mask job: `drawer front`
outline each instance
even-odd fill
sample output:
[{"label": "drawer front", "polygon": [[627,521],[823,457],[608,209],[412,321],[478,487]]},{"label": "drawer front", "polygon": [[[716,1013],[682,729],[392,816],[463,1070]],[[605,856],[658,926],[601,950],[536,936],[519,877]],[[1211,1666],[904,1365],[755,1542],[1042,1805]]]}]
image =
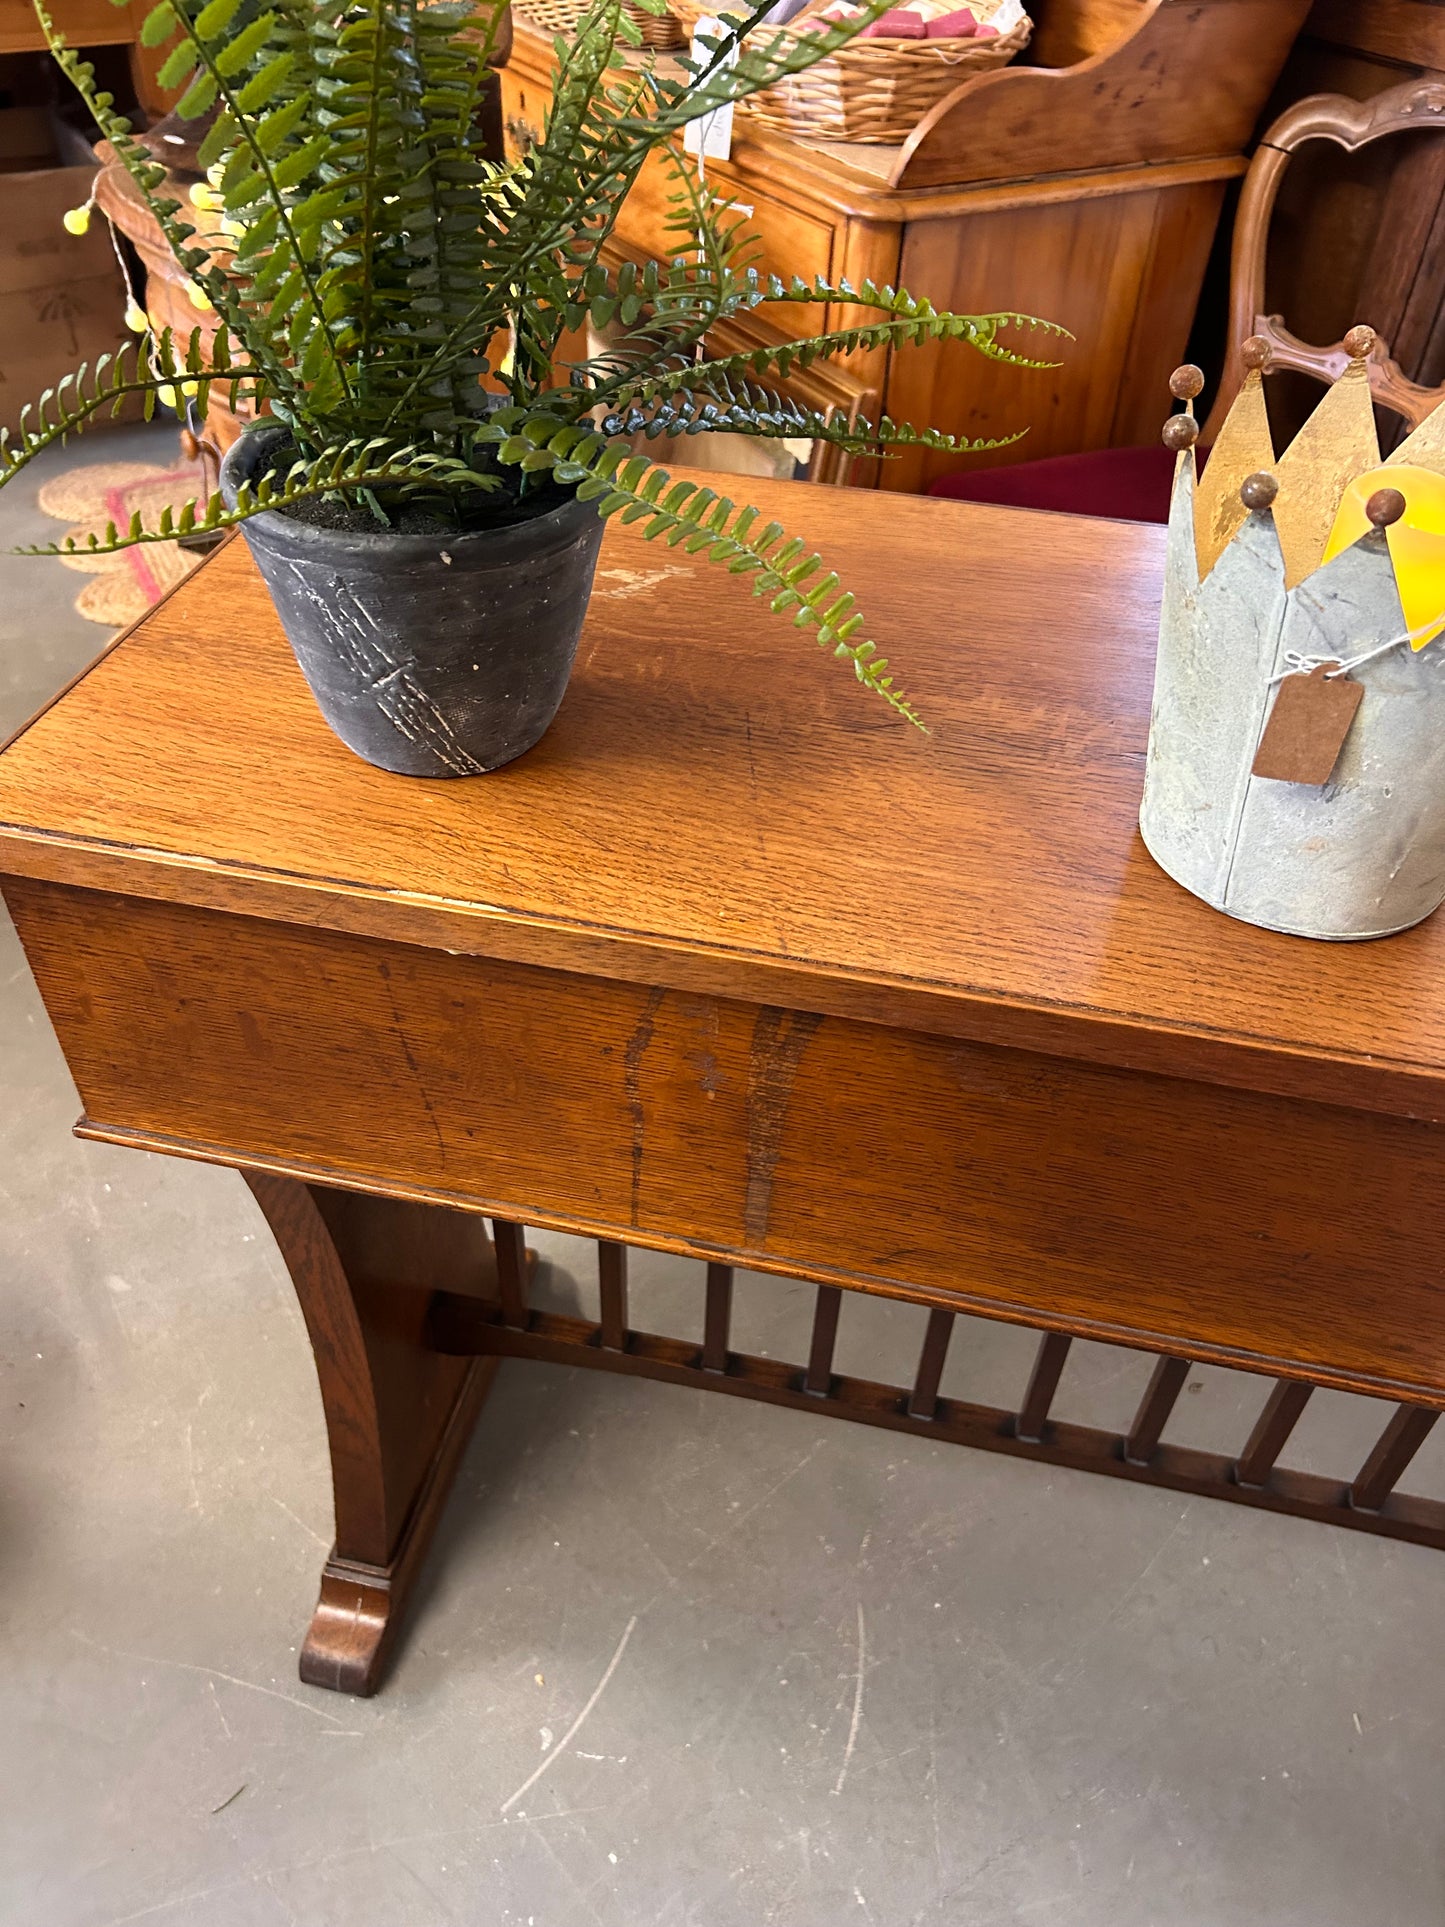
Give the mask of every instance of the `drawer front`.
[{"label": "drawer front", "polygon": [[[213,911],[13,879],[5,893],[96,1135],[190,1151],[224,1163],[275,1162],[327,1181],[482,1209],[506,1218],[892,1293],[920,1294],[967,1311],[1270,1370],[1285,1364],[1347,1389],[1445,1402],[1445,1301],[1438,1284],[1445,1201],[1438,1179],[1445,1132],[1410,1121],[883,1027]],[[1350,1210],[1330,1215],[1336,1172],[1350,1172]]]}]

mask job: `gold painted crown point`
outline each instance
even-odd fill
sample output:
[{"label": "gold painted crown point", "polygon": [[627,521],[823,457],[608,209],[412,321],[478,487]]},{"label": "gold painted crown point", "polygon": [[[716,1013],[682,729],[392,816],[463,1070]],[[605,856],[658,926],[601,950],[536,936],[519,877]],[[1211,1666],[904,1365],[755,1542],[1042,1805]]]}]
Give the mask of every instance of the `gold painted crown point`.
[{"label": "gold painted crown point", "polygon": [[1441,403],[1417,426],[1410,436],[1398,446],[1388,459],[1387,466],[1413,466],[1445,475],[1445,403]]},{"label": "gold painted crown point", "polygon": [[1285,562],[1286,586],[1291,588],[1313,573],[1322,563],[1345,490],[1356,477],[1380,465],[1380,454],[1367,361],[1377,341],[1373,330],[1362,326],[1352,329],[1345,343],[1352,360],[1326,393],[1276,467],[1281,489],[1274,515]]},{"label": "gold painted crown point", "polygon": [[1230,542],[1243,526],[1247,513],[1239,492],[1248,477],[1274,467],[1275,453],[1264,400],[1261,369],[1270,357],[1269,344],[1258,336],[1245,344],[1246,373],[1239,393],[1225,420],[1197,486],[1195,519],[1197,562],[1200,581],[1207,577]]}]

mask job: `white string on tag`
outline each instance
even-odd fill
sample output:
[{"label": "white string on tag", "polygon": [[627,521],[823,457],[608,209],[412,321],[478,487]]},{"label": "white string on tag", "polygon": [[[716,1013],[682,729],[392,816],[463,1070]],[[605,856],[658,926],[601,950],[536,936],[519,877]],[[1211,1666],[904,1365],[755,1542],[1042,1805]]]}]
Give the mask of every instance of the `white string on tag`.
[{"label": "white string on tag", "polygon": [[1290,650],[1285,656],[1286,667],[1270,678],[1267,686],[1271,686],[1294,674],[1309,674],[1326,665],[1334,665],[1326,669],[1325,680],[1335,680],[1396,649],[1415,642],[1440,627],[1441,618],[1437,616],[1426,623],[1346,661],[1340,661],[1332,656],[1316,656]]}]

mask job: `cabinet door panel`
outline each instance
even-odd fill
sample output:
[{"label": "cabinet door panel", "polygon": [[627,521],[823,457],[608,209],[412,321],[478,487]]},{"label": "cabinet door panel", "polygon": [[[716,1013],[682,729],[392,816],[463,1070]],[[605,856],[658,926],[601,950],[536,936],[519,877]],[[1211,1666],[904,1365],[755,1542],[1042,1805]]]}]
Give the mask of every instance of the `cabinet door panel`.
[{"label": "cabinet door panel", "polygon": [[1149,442],[1169,410],[1167,376],[1183,355],[1224,188],[1219,181],[910,223],[904,238],[900,279],[913,295],[959,312],[1016,311],[1058,321],[1075,336],[1071,342],[1015,330],[1008,338],[1022,353],[1061,362],[1055,369],[1029,370],[985,360],[963,343],[941,342],[893,354],[886,402],[892,417],[968,437],[996,437],[1027,429],[1023,444],[970,457],[910,452],[884,466],[883,487],[914,492],[959,466],[997,466],[1084,450]]}]

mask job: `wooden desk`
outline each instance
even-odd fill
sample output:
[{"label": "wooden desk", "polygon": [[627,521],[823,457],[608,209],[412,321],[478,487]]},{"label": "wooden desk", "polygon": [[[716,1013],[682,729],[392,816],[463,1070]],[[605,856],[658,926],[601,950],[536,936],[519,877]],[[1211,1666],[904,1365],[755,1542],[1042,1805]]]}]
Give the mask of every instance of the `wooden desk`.
[{"label": "wooden desk", "polygon": [[[369,1691],[497,1356],[574,1360],[813,1409],[1445,1546],[1445,1507],[1392,1491],[1444,1401],[1445,918],[1381,945],[1318,946],[1227,922],[1166,880],[1136,837],[1163,531],[932,501],[773,485],[754,498],[844,563],[934,734],[906,728],[725,576],[614,528],[570,695],[543,745],[502,774],[456,783],[397,780],[356,761],[321,724],[240,541],[221,549],[0,756],[0,865],[10,906],[83,1097],[82,1134],[244,1170],[289,1261],[316,1349],[335,1470],[337,1537],[301,1669],[313,1683]],[[1121,1438],[1048,1417],[1072,1333],[1145,1348],[1161,1359],[1138,1417]],[[1313,1384],[1350,1388],[1399,1404],[1354,1482],[1271,1469]],[[937,1396],[955,1311],[1026,1323],[1044,1333],[1033,1381],[1010,1412]],[[1238,1366],[1278,1380],[1238,1460],[1160,1441],[1190,1358]],[[730,1265],[813,1279],[820,1287],[810,1359],[795,1367],[728,1349]],[[915,1384],[880,1387],[833,1373],[833,1338],[850,1289],[924,1306]],[[625,1246],[681,1251],[708,1261],[704,1343],[629,1329]],[[598,1320],[527,1313],[521,1224],[601,1239]]]}]

